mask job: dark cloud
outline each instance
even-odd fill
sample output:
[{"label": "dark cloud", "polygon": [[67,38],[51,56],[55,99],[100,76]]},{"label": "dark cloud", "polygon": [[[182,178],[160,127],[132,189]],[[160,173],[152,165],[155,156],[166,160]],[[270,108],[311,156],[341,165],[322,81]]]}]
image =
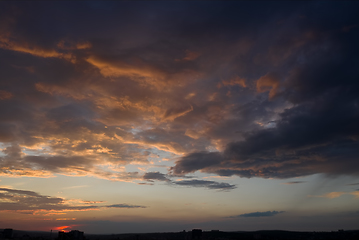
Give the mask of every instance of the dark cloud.
[{"label": "dark cloud", "polygon": [[167,174],[163,174],[159,172],[146,172],[143,177],[144,180],[151,181],[155,180],[162,181],[169,181],[169,180],[166,175]]},{"label": "dark cloud", "polygon": [[[316,173],[325,173],[330,175],[347,174],[359,174],[346,166],[357,166],[359,130],[357,122],[359,121],[358,108],[358,71],[353,68],[352,62],[358,63],[358,58],[354,56],[348,46],[357,51],[359,47],[351,40],[359,36],[342,36],[342,33],[333,33],[333,42],[340,41],[340,47],[334,53],[328,49],[318,53],[316,57],[320,57],[320,61],[304,64],[299,67],[294,67],[288,78],[283,84],[283,89],[280,94],[284,99],[295,104],[277,115],[277,120],[273,122],[273,127],[267,127],[260,129],[254,129],[243,133],[244,140],[230,143],[222,153],[214,152],[206,152],[192,153],[179,160],[173,169],[175,173],[184,173],[198,171],[216,173],[220,175],[237,175],[245,177],[259,176],[284,178],[308,175]],[[268,89],[278,89],[280,85],[279,81],[275,81],[275,86]],[[269,93],[269,98],[273,97],[274,93]],[[339,55],[344,57],[338,60]]]},{"label": "dark cloud", "polygon": [[67,207],[72,208],[64,203],[64,199],[40,195],[37,193],[30,191],[10,189],[4,188],[0,188],[0,196],[2,200],[1,207],[2,210],[26,210],[31,211],[42,209],[49,210],[53,209],[60,210]]},{"label": "dark cloud", "polygon": [[187,180],[173,181],[172,183],[176,185],[182,186],[195,187],[204,187],[209,189],[226,190],[231,190],[236,188],[236,186],[228,183],[219,182],[204,180],[200,180],[194,179],[192,180]]},{"label": "dark cloud", "polygon": [[278,214],[283,213],[285,212],[283,211],[268,211],[264,212],[255,212],[243,214],[237,216],[233,216],[230,218],[243,217],[272,217]]},{"label": "dark cloud", "polygon": [[62,198],[53,197],[41,195],[37,193],[32,191],[12,189],[6,188],[0,188],[0,201],[1,211],[15,211],[21,213],[31,213],[41,211],[65,211],[77,211],[94,210],[102,208],[147,208],[144,206],[125,204],[116,204],[99,206],[97,205],[93,205],[88,201],[80,201],[79,203],[75,203],[71,204],[70,201]]},{"label": "dark cloud", "polygon": [[350,89],[344,92],[335,91],[320,98],[315,102],[305,103],[287,110],[280,114],[281,119],[276,121],[276,127],[255,131],[245,134],[245,140],[229,144],[223,153],[211,152],[193,153],[182,158],[172,170],[176,173],[186,173],[201,170],[205,172],[213,172],[222,175],[237,175],[247,177],[255,176],[284,178],[308,175],[316,173],[337,174],[359,174],[356,170],[347,167],[357,165],[358,151],[358,141],[359,131],[357,123],[359,119],[357,101]]},{"label": "dark cloud", "polygon": [[289,182],[283,183],[288,185],[299,184],[304,183],[307,181],[291,181]]},{"label": "dark cloud", "polygon": [[92,164],[93,163],[91,159],[83,157],[77,156],[70,157],[58,156],[48,156],[50,157],[42,156],[29,156],[24,158],[24,162],[29,164],[31,165],[35,165],[35,167],[41,167],[45,170],[49,170],[55,172],[61,171],[60,169],[70,168],[79,169],[84,170],[82,171],[87,171]]},{"label": "dark cloud", "polygon": [[103,207],[110,208],[147,208],[144,206],[135,205],[121,204],[115,204],[111,205],[107,205]]},{"label": "dark cloud", "polygon": [[10,193],[18,194],[22,195],[26,195],[36,197],[40,197],[42,196],[37,193],[32,191],[22,190],[11,189],[5,188],[0,188],[0,191],[4,191]]},{"label": "dark cloud", "polygon": [[[225,190],[231,190],[236,188],[236,186],[228,183],[212,181],[195,179],[187,180],[171,180],[171,178],[179,177],[183,178],[182,176],[170,175],[165,174],[158,172],[147,172],[143,177],[143,179],[148,181],[150,182],[154,182],[155,180],[159,181],[163,181],[167,182],[170,186],[174,186],[179,185],[177,186],[197,187],[201,187],[210,189]],[[187,178],[191,178],[193,177],[184,176]]]},{"label": "dark cloud", "polygon": [[347,184],[345,185],[352,186],[359,185],[359,183],[349,183],[351,184]]},{"label": "dark cloud", "polygon": [[[356,16],[357,2],[343,3],[297,2],[263,3],[259,9],[256,2],[160,2],[156,3],[116,2],[96,4],[84,2],[51,2],[31,4],[24,2],[2,2],[0,9],[0,69],[2,76],[0,83],[0,138],[3,155],[0,159],[2,175],[33,175],[71,172],[80,175],[90,175],[113,180],[141,179],[141,174],[110,173],[99,169],[98,165],[124,166],[132,163],[151,164],[150,157],[143,152],[155,149],[183,156],[171,170],[174,175],[182,175],[197,171],[225,176],[289,178],[317,173],[358,175],[358,88],[358,21]],[[143,181],[168,181],[169,176],[159,173],[145,173]],[[256,11],[256,17],[249,13]]]}]

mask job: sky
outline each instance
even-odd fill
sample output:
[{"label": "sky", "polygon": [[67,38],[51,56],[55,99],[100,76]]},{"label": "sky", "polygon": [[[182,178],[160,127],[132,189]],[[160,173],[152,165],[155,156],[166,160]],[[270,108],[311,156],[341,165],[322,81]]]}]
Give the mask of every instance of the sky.
[{"label": "sky", "polygon": [[323,231],[359,229],[359,1],[101,1],[1,1],[0,6],[0,228],[49,231],[78,229],[87,233],[171,232],[200,228],[204,230],[243,231],[274,229],[304,231]]}]

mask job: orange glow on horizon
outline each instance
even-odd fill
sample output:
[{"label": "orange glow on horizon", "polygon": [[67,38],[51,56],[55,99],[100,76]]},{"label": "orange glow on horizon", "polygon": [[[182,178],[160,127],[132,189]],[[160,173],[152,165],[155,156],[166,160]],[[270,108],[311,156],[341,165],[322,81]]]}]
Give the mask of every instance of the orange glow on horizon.
[{"label": "orange glow on horizon", "polygon": [[54,230],[63,231],[67,230],[72,228],[72,226],[61,226],[59,227],[55,227]]},{"label": "orange glow on horizon", "polygon": [[[73,228],[78,226],[82,226],[83,225],[76,224],[72,224],[70,225],[65,225],[52,228],[52,230],[59,231],[69,232],[69,231],[73,230]],[[67,219],[67,220],[71,220],[70,219]],[[73,220],[75,219],[71,219],[72,220]]]}]

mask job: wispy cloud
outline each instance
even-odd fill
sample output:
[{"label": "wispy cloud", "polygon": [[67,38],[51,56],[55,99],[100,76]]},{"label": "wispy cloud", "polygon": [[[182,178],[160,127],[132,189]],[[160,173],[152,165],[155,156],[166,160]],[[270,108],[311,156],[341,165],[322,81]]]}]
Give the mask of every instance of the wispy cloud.
[{"label": "wispy cloud", "polygon": [[355,186],[359,185],[359,183],[352,183],[348,184],[345,185],[349,186]]},{"label": "wispy cloud", "polygon": [[173,180],[169,179],[177,176],[165,174],[158,172],[147,172],[143,177],[143,179],[150,182],[154,182],[155,180],[160,181],[164,181],[168,183],[170,185],[184,186],[191,187],[201,187],[210,189],[223,190],[231,190],[236,188],[236,186],[228,183],[222,182],[195,179],[187,180]]},{"label": "wispy cloud", "polygon": [[281,183],[284,184],[288,185],[299,184],[307,182],[305,181],[290,181],[292,182]]},{"label": "wispy cloud", "polygon": [[235,216],[231,216],[230,218],[247,217],[272,217],[278,214],[286,212],[284,211],[267,211],[265,212],[255,212],[242,214]]},{"label": "wispy cloud", "polygon": [[115,204],[111,205],[107,205],[102,207],[111,208],[147,208],[144,206],[137,205],[121,204]]},{"label": "wispy cloud", "polygon": [[357,199],[359,196],[359,191],[357,190],[358,191],[346,192],[333,192],[327,193],[323,195],[310,195],[307,197],[316,197],[327,198],[332,199],[340,197],[343,195],[345,195],[349,194],[355,196]]},{"label": "wispy cloud", "polygon": [[202,180],[192,179],[194,180],[189,180],[173,181],[172,183],[179,186],[198,187],[204,187],[209,189],[224,190],[231,190],[237,188],[236,186],[228,183],[211,181],[206,180]]}]

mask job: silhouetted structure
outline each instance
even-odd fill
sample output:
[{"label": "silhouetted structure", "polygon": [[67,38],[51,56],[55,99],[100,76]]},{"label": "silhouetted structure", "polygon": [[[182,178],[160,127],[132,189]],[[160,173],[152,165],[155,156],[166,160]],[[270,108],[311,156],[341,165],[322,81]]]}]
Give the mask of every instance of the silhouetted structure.
[{"label": "silhouetted structure", "polygon": [[73,230],[69,232],[68,233],[63,231],[59,231],[58,234],[58,240],[84,240],[84,232],[82,232],[77,230]]},{"label": "silhouetted structure", "polygon": [[13,235],[13,229],[7,228],[9,229],[4,229],[3,232],[3,238],[6,239],[12,239]]},{"label": "silhouetted structure", "polygon": [[[137,233],[97,235],[91,234],[84,236],[82,232],[74,230],[68,233],[64,232],[59,233],[60,238],[55,240],[65,239],[66,240],[75,240],[83,238],[82,240],[159,240],[189,240],[193,239],[208,240],[289,240],[355,240],[359,239],[359,230],[347,230],[339,229],[338,231],[326,232],[298,232],[274,230],[252,231],[225,232],[216,230],[208,231],[202,231],[199,229],[193,229],[194,231],[183,232],[151,233]],[[0,240],[49,240],[49,232],[25,231],[17,230],[9,231],[10,230],[5,231],[7,236],[11,235],[11,238],[5,238],[4,233],[4,229],[0,229]]]},{"label": "silhouetted structure", "polygon": [[202,237],[202,230],[200,229],[193,229],[192,232],[192,240],[197,239],[201,239]]}]

